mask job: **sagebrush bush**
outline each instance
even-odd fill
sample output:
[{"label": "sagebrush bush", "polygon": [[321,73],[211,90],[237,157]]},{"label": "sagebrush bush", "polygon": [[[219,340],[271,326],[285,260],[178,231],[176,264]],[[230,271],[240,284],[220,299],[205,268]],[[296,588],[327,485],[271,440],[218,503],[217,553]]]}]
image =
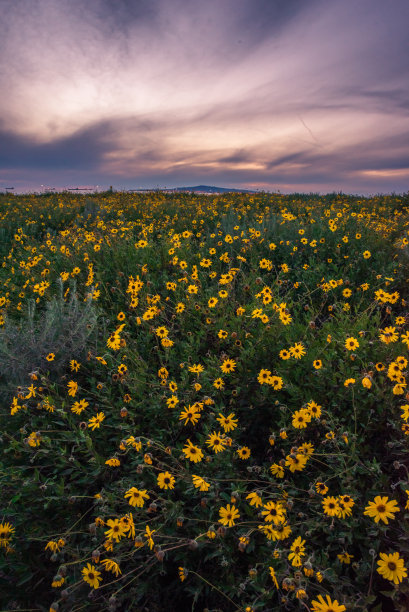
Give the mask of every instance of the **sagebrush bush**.
[{"label": "sagebrush bush", "polygon": [[[16,387],[26,385],[29,373],[47,370],[58,375],[66,366],[69,359],[83,356],[97,324],[98,314],[91,297],[84,302],[79,300],[76,294],[76,287],[74,283],[68,299],[65,300],[61,279],[56,279],[57,294],[48,301],[42,311],[37,312],[35,299],[28,300],[26,314],[17,321],[7,317],[4,324],[0,329],[0,397],[2,401],[9,400]],[[47,362],[46,356],[55,352],[55,357],[52,362]]]}]

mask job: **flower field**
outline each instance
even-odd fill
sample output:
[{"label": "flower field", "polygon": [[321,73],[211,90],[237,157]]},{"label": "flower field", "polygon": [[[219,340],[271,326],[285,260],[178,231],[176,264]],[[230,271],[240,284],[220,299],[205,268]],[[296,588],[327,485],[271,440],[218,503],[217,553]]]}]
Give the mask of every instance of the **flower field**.
[{"label": "flower field", "polygon": [[310,610],[314,612],[409,610],[409,391],[407,385],[409,334],[409,200],[407,196],[289,195],[273,194],[208,196],[155,193],[141,195],[109,192],[95,195],[0,196],[0,609],[49,612],[106,611],[241,611]]}]

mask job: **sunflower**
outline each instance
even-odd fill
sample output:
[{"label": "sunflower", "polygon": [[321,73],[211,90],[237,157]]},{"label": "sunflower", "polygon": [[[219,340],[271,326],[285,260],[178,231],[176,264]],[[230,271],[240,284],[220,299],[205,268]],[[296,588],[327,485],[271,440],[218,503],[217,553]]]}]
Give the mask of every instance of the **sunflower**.
[{"label": "sunflower", "polygon": [[227,416],[225,416],[220,413],[219,412],[219,417],[216,419],[220,424],[223,428],[225,433],[227,433],[233,430],[237,427],[238,420],[233,417],[235,417],[235,413],[231,413]]},{"label": "sunflower", "polygon": [[106,571],[110,571],[111,572],[117,577],[121,574],[122,574],[122,572],[119,566],[114,560],[108,558],[101,561],[101,565],[103,566]]},{"label": "sunflower", "polygon": [[340,515],[340,509],[339,502],[337,498],[332,496],[328,496],[324,498],[322,502],[323,508],[325,514],[331,517]]},{"label": "sunflower", "polygon": [[225,359],[221,365],[220,368],[221,369],[223,373],[228,373],[233,372],[236,367],[236,362],[232,359]]},{"label": "sunflower", "polygon": [[76,414],[79,415],[89,406],[89,404],[85,399],[81,399],[81,400],[74,402],[74,403],[71,408],[71,411]]},{"label": "sunflower", "polygon": [[157,480],[158,486],[162,489],[174,489],[175,479],[167,470],[166,472],[162,472],[158,474]]},{"label": "sunflower", "polygon": [[69,381],[67,385],[68,389],[68,395],[73,396],[73,398],[76,394],[78,389],[78,383],[74,381]]},{"label": "sunflower", "polygon": [[308,457],[300,453],[292,454],[287,456],[285,464],[290,470],[293,474],[296,471],[302,471],[306,465],[308,460]]},{"label": "sunflower", "polygon": [[297,451],[302,454],[307,455],[305,456],[310,457],[313,455],[314,451],[314,447],[312,443],[306,442],[304,443],[298,447]]},{"label": "sunflower", "polygon": [[270,466],[270,470],[271,472],[276,478],[280,478],[280,479],[284,477],[284,468],[280,465],[275,463]]},{"label": "sunflower", "polygon": [[226,339],[228,335],[228,332],[224,330],[220,329],[218,333],[218,338],[221,339]]},{"label": "sunflower", "polygon": [[123,525],[120,523],[119,519],[108,519],[106,524],[111,528],[107,530],[106,529],[105,534],[108,539],[113,539],[117,542],[119,542],[120,538],[124,536],[126,532]]},{"label": "sunflower", "polygon": [[271,371],[267,369],[261,369],[259,373],[257,379],[260,384],[268,384],[268,382],[271,377]]},{"label": "sunflower", "polygon": [[199,488],[198,489],[203,492],[206,491],[210,488],[210,483],[206,482],[203,478],[197,475],[192,475],[192,480],[195,488]]},{"label": "sunflower", "polygon": [[256,492],[250,492],[246,497],[249,501],[250,506],[254,506],[257,508],[261,506],[262,506],[262,499],[258,493]]},{"label": "sunflower", "polygon": [[6,547],[10,540],[12,536],[15,529],[10,523],[6,522],[7,523],[0,523],[0,547]]},{"label": "sunflower", "polygon": [[217,453],[222,451],[224,450],[226,445],[227,445],[227,442],[223,434],[219,432],[213,432],[213,433],[209,435],[207,441],[206,439],[206,444],[213,450]]},{"label": "sunflower", "polygon": [[170,409],[174,408],[178,404],[179,400],[177,396],[173,395],[171,397],[166,400],[167,406]]},{"label": "sunflower", "polygon": [[[311,603],[312,605],[311,612],[344,612],[346,609],[345,605],[339,604],[337,600],[331,600],[330,596],[326,594],[327,603],[322,596],[323,595],[318,595],[318,601],[314,599]],[[318,578],[318,572],[317,575]]]},{"label": "sunflower", "polygon": [[269,385],[273,387],[274,390],[278,390],[282,389],[283,385],[283,380],[281,377],[273,375],[274,376],[269,377],[268,382]]},{"label": "sunflower", "polygon": [[111,467],[119,467],[120,465],[120,460],[117,458],[114,457],[109,459],[104,463],[107,465]]},{"label": "sunflower", "polygon": [[100,572],[96,570],[95,566],[88,563],[87,567],[82,568],[83,580],[96,590],[99,586],[99,584],[102,580]]},{"label": "sunflower", "polygon": [[226,508],[222,507],[219,510],[220,517],[219,521],[223,526],[230,527],[234,526],[236,519],[241,518],[238,509],[233,505],[227,504]]},{"label": "sunflower", "polygon": [[399,512],[400,510],[395,500],[389,500],[387,496],[382,497],[380,496],[376,496],[373,502],[369,502],[368,506],[366,506],[364,514],[373,518],[377,524],[381,520],[386,524],[388,524],[388,518],[394,519],[394,513]]},{"label": "sunflower", "polygon": [[301,540],[301,536],[298,536],[291,546],[290,549],[291,552],[288,554],[288,558],[291,562],[294,567],[300,567],[302,563],[301,559],[305,554],[305,540]]},{"label": "sunflower", "polygon": [[322,407],[312,400],[307,404],[307,408],[312,418],[320,418],[321,414],[321,409]]},{"label": "sunflower", "polygon": [[279,353],[279,357],[283,360],[288,360],[291,356],[290,352],[286,349],[282,349]]},{"label": "sunflower", "polygon": [[296,429],[306,428],[308,423],[311,421],[311,416],[308,410],[304,409],[300,409],[300,410],[295,411],[293,415],[292,424]]},{"label": "sunflower", "polygon": [[166,327],[162,326],[156,328],[155,331],[156,336],[160,338],[164,338],[168,336],[169,332]]},{"label": "sunflower", "polygon": [[344,551],[343,553],[337,555],[337,557],[341,563],[349,565],[354,557],[354,555],[352,555]]},{"label": "sunflower", "polygon": [[269,567],[270,575],[276,588],[278,589],[279,587],[275,572],[275,571],[273,567]]},{"label": "sunflower", "polygon": [[93,431],[97,428],[99,428],[102,422],[105,418],[105,414],[103,412],[99,412],[95,417],[91,417],[88,422],[88,427],[92,429]]},{"label": "sunflower", "polygon": [[389,326],[384,329],[380,331],[379,337],[381,341],[387,344],[395,342],[398,340],[398,334],[396,331],[395,327]]},{"label": "sunflower", "polygon": [[197,446],[193,445],[189,439],[188,438],[187,443],[183,449],[182,450],[185,455],[186,458],[195,463],[200,462],[203,458],[203,451]]},{"label": "sunflower", "polygon": [[245,446],[243,446],[239,448],[236,451],[240,459],[244,460],[249,458],[251,454],[251,449]]},{"label": "sunflower", "polygon": [[124,497],[128,499],[131,506],[143,507],[145,503],[145,499],[149,499],[150,497],[145,490],[140,490],[135,487],[131,487],[125,494]]},{"label": "sunflower", "polygon": [[297,343],[295,343],[295,345],[289,349],[290,351],[291,356],[297,359],[299,359],[306,354],[305,348],[301,342]]},{"label": "sunflower", "polygon": [[380,574],[386,579],[392,581],[396,585],[401,582],[403,578],[407,577],[407,570],[404,565],[404,559],[400,557],[398,551],[392,554],[380,553],[381,560],[376,561],[378,565],[377,572]]},{"label": "sunflower", "polygon": [[216,389],[220,390],[224,388],[224,383],[223,379],[219,378],[218,378],[214,380],[213,385]]},{"label": "sunflower", "polygon": [[353,337],[348,337],[345,341],[345,348],[348,350],[354,350],[359,347],[359,343],[358,340]]},{"label": "sunflower", "polygon": [[179,416],[179,420],[185,421],[184,425],[186,425],[190,422],[194,425],[196,425],[201,416],[197,408],[194,407],[189,405],[189,407],[184,409],[185,410],[181,412]]},{"label": "sunflower", "polygon": [[285,509],[280,502],[268,501],[263,507],[266,509],[260,512],[264,517],[265,522],[273,522],[275,526],[285,521]]}]

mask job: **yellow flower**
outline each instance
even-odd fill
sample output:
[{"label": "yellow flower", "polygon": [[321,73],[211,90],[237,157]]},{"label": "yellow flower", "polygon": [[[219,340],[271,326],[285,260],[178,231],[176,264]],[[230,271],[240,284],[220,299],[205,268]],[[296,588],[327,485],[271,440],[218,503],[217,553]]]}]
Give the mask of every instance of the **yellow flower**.
[{"label": "yellow flower", "polygon": [[219,521],[222,525],[230,527],[234,526],[236,518],[237,519],[241,517],[237,509],[234,505],[227,504],[226,508],[222,507],[219,510],[220,517]]},{"label": "yellow flower", "polygon": [[[343,605],[339,604],[337,600],[331,600],[330,596],[326,594],[327,603],[322,596],[323,595],[318,595],[318,601],[314,599],[311,603],[312,605],[311,612],[344,612],[347,608]],[[317,579],[319,573],[317,571]]]},{"label": "yellow flower", "polygon": [[96,570],[95,566],[88,563],[86,569],[85,566],[82,570],[83,580],[96,590],[99,586],[99,584],[102,580],[100,572]]},{"label": "yellow flower", "polygon": [[200,413],[198,409],[195,405],[191,406],[189,404],[189,407],[184,409],[180,414],[179,416],[179,420],[185,421],[184,425],[186,425],[190,422],[194,425],[196,425],[198,421],[201,417]]},{"label": "yellow flower", "polygon": [[236,451],[240,459],[244,460],[249,458],[251,454],[251,450],[248,447],[245,446],[238,448],[237,451]]},{"label": "yellow flower", "polygon": [[55,357],[55,354],[54,353],[50,353],[46,356],[46,360],[49,362],[50,362],[54,361]]},{"label": "yellow flower", "polygon": [[188,438],[186,446],[182,449],[182,451],[185,455],[186,458],[195,463],[202,461],[203,457],[203,451],[197,446],[193,445],[189,439]]},{"label": "yellow flower", "polygon": [[370,389],[372,387],[372,383],[370,378],[367,376],[362,379],[362,386],[365,388]]},{"label": "yellow flower", "polygon": [[117,577],[121,574],[122,574],[121,570],[118,564],[113,560],[107,558],[101,561],[101,565],[103,566],[106,571],[111,571]]},{"label": "yellow flower", "polygon": [[322,502],[323,508],[325,514],[331,517],[337,516],[337,518],[340,514],[340,510],[339,501],[336,497],[330,496],[328,496],[324,498]]},{"label": "yellow flower", "polygon": [[271,472],[276,478],[280,478],[280,479],[284,477],[284,468],[280,465],[275,463],[270,466],[270,470]]},{"label": "yellow flower", "polygon": [[374,519],[377,524],[381,520],[386,524],[388,524],[388,518],[395,519],[394,513],[400,512],[400,510],[395,500],[389,500],[387,496],[382,497],[380,496],[376,496],[373,502],[369,502],[365,509],[364,515],[367,515]]},{"label": "yellow flower", "polygon": [[295,345],[289,349],[291,356],[297,359],[299,359],[306,354],[305,348],[301,342],[297,342],[299,343],[295,343]]},{"label": "yellow flower", "polygon": [[282,524],[285,520],[285,509],[281,503],[273,501],[268,501],[263,507],[266,509],[260,512],[264,517],[265,522],[272,522],[276,525]]},{"label": "yellow flower", "polygon": [[387,344],[395,342],[398,340],[398,334],[396,331],[395,327],[389,326],[390,327],[385,327],[385,329],[381,330],[380,331],[379,337],[382,342]]},{"label": "yellow flower", "polygon": [[114,457],[115,458],[111,458],[106,461],[105,464],[112,467],[116,467],[120,466],[120,461],[119,459]]},{"label": "yellow flower", "polygon": [[354,350],[359,347],[359,341],[352,337],[348,337],[345,341],[345,348],[348,350]]},{"label": "yellow flower", "polygon": [[255,506],[257,508],[261,506],[262,506],[262,499],[258,493],[256,492],[252,492],[246,496],[246,499],[248,499],[251,506]]},{"label": "yellow flower", "polygon": [[108,519],[106,523],[109,527],[109,529],[105,531],[105,534],[108,539],[113,539],[117,542],[119,542],[120,538],[124,536],[126,532],[124,527],[118,519]]},{"label": "yellow flower", "polygon": [[73,381],[69,381],[67,385],[68,389],[68,395],[73,396],[75,396],[77,392],[78,388],[78,386],[77,382]]},{"label": "yellow flower", "polygon": [[221,369],[223,373],[229,373],[233,371],[236,367],[236,362],[232,359],[225,359],[221,365],[220,368]]},{"label": "yellow flower", "polygon": [[219,432],[213,432],[213,433],[209,435],[206,441],[206,444],[213,450],[217,453],[222,451],[224,450],[227,443],[226,439],[225,439],[224,435]]},{"label": "yellow flower", "polygon": [[145,503],[145,500],[150,498],[146,490],[140,490],[135,487],[131,487],[125,494],[124,497],[128,499],[130,505],[134,507],[143,507]]},{"label": "yellow flower", "polygon": [[235,417],[235,413],[231,413],[227,416],[225,416],[220,413],[219,412],[219,417],[216,419],[220,424],[223,428],[225,433],[227,433],[233,430],[237,427],[238,420],[233,417]]},{"label": "yellow flower", "polygon": [[157,478],[157,482],[159,487],[162,489],[174,489],[175,479],[168,471],[160,472]]},{"label": "yellow flower", "polygon": [[275,572],[275,571],[273,567],[269,567],[270,575],[276,588],[278,589],[279,587]]},{"label": "yellow flower", "polygon": [[337,557],[341,563],[346,564],[350,564],[352,559],[354,558],[354,555],[350,555],[349,553],[345,552],[342,553],[337,555]]},{"label": "yellow flower", "polygon": [[305,409],[301,409],[296,411],[295,411],[293,415],[292,424],[296,429],[306,428],[308,423],[311,421],[311,416],[309,411]]},{"label": "yellow flower", "polygon": [[300,535],[293,543],[290,548],[291,552],[288,554],[288,558],[291,562],[294,567],[300,567],[302,563],[301,558],[303,556],[305,556],[305,540],[302,540]]},{"label": "yellow flower", "polygon": [[195,488],[198,488],[201,492],[206,491],[210,488],[210,484],[207,482],[201,477],[196,475],[192,475],[192,480]]},{"label": "yellow flower", "polygon": [[381,560],[376,561],[378,565],[377,572],[380,574],[386,579],[391,581],[396,585],[403,580],[402,579],[407,577],[407,570],[404,564],[404,559],[400,557],[398,552],[390,554],[380,553]]},{"label": "yellow flower", "polygon": [[88,422],[88,428],[90,428],[94,431],[97,428],[99,428],[102,422],[105,418],[105,414],[103,412],[99,412],[95,417],[91,417]]}]

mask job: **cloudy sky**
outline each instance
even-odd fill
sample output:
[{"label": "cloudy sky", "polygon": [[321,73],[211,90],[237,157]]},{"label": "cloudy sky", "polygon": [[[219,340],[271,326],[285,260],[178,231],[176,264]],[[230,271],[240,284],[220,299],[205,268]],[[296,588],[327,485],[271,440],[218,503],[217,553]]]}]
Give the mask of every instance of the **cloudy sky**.
[{"label": "cloudy sky", "polygon": [[1,18],[0,57],[0,189],[12,185],[17,190],[36,189],[42,184],[50,187],[107,186],[118,188],[166,187],[201,184],[284,191],[340,191],[366,194],[409,191],[409,0],[179,0],[0,0]]}]

